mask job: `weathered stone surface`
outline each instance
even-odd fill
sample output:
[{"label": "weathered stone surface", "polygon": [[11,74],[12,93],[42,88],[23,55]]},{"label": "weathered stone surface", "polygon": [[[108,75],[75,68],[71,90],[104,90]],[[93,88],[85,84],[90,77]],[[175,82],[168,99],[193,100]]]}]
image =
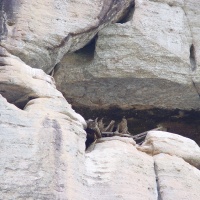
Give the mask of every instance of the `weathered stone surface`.
[{"label": "weathered stone surface", "polygon": [[108,141],[106,142],[110,141],[117,140],[125,143],[134,145],[135,147],[136,143],[132,138],[125,137],[115,136],[113,137],[107,137],[98,139],[97,143],[98,142],[99,143],[104,142]]},{"label": "weathered stone surface", "polygon": [[193,83],[199,96],[200,96],[200,38],[200,30],[199,32],[200,27],[200,23],[199,19],[200,15],[200,10],[198,9],[200,6],[200,1],[190,0],[188,1],[184,1],[184,10],[186,14],[190,27],[192,38],[192,43],[193,45],[191,49],[191,53],[190,60],[192,67],[192,77]]},{"label": "weathered stone surface", "polygon": [[200,148],[196,143],[196,142],[190,139],[176,134],[160,131],[149,131],[146,137],[145,141],[142,145],[138,147],[138,149],[152,155],[156,155],[162,153],[168,154],[171,155],[175,155],[182,158],[187,162],[196,167],[200,169]]},{"label": "weathered stone surface", "polygon": [[[81,122],[85,128],[86,127],[86,123],[82,116],[81,116],[74,111],[64,98],[62,94],[57,90],[54,83],[54,79],[50,76],[45,74],[42,69],[34,69],[27,65],[18,58],[10,54],[4,49],[0,47],[0,94],[6,98],[9,102],[14,104],[22,108],[24,107],[27,102],[34,105],[35,102],[42,104],[43,109],[45,107],[54,111],[68,115],[74,119]],[[28,102],[32,99],[37,99],[30,102]],[[43,101],[46,101],[45,105]],[[36,106],[36,109],[40,108]]]},{"label": "weathered stone surface", "polygon": [[33,67],[41,68],[47,72],[50,72],[57,62],[58,63],[65,53],[69,51],[74,51],[82,47],[93,38],[96,33],[103,27],[111,22],[115,22],[121,18],[126,13],[127,9],[133,2],[133,0],[124,0],[120,1],[110,0],[106,1],[102,0],[74,0],[76,1],[48,0],[38,1],[32,0],[27,1],[25,0],[1,0],[0,5],[0,35],[1,45],[14,55],[18,56],[27,64]]},{"label": "weathered stone surface", "polygon": [[157,199],[168,200],[172,200],[176,199],[185,200],[191,199],[189,200],[199,200],[200,198],[200,171],[194,167],[185,162],[184,160],[175,156],[171,156],[164,154],[160,154],[156,156],[154,156],[155,164],[155,168],[157,176],[157,180],[159,193],[159,198]]},{"label": "weathered stone surface", "polygon": [[[55,0],[36,1],[14,0],[1,0],[0,5],[0,38],[1,42],[0,57],[0,199],[12,199],[87,200],[132,200],[159,199],[166,200],[183,199],[199,200],[200,180],[200,149],[194,141],[174,134],[163,132],[149,132],[145,143],[139,148],[132,139],[118,137],[98,139],[85,153],[85,142],[86,134],[83,129],[86,125],[85,120],[73,110],[55,86],[54,79],[46,74],[40,69],[32,69],[27,64],[49,71],[58,62],[64,53],[78,49],[88,42],[103,26],[120,18],[130,4],[130,0],[115,1],[85,0],[65,1]],[[199,77],[199,16],[198,3],[193,0],[186,1],[176,0],[137,0],[135,10],[134,17],[124,24],[116,24],[102,30],[98,36],[95,54],[90,49],[83,49],[78,52],[67,55],[61,63],[55,76],[59,87],[62,85],[65,95],[77,105],[103,108],[116,105],[126,109],[135,106],[194,109],[199,109],[198,91]],[[67,74],[61,66],[67,64]],[[67,81],[63,83],[63,74]]]},{"label": "weathered stone surface", "polygon": [[[0,199],[78,199],[81,192],[82,193],[84,185],[80,174],[84,174],[84,158],[86,133],[83,129],[86,125],[85,120],[71,108],[60,92],[56,90],[54,83],[53,78],[47,75],[41,70],[31,68],[16,57],[11,55],[4,49],[0,48],[0,94],[0,111],[0,172]],[[21,105],[27,103],[23,110],[15,106]],[[4,97],[6,97],[12,104],[8,103]],[[83,200],[87,195],[83,195]]]},{"label": "weathered stone surface", "polygon": [[[52,106],[56,107],[55,103],[49,107],[49,109],[43,107],[46,103],[45,97],[42,104],[36,108],[34,102],[30,102],[26,109],[23,111],[10,104],[1,96],[0,99],[0,108],[1,112],[0,121],[0,155],[1,159],[0,164],[0,199],[78,199],[77,189],[81,193],[83,189],[80,173],[83,173],[84,165],[84,158],[83,154],[85,150],[85,133],[82,128],[81,124],[74,121],[66,115],[52,111]],[[82,199],[85,198],[84,194]]]},{"label": "weathered stone surface", "polygon": [[133,199],[142,200],[150,199],[155,200],[157,199],[157,193],[154,169],[154,163],[152,157],[142,152],[137,151],[137,150],[130,139],[130,144],[126,141],[121,140],[121,141],[114,137],[114,138],[102,141],[102,138],[100,143],[95,144],[93,151],[86,153],[86,172],[87,182],[89,190],[90,195],[90,199],[113,200],[129,200]]},{"label": "weathered stone surface", "polygon": [[[141,200],[149,199],[156,200],[158,195],[164,200],[179,199],[185,199],[190,194],[190,200],[198,200],[199,196],[199,170],[191,166],[178,157],[160,154],[153,157],[143,152],[138,151],[133,140],[129,138],[111,137],[113,138],[103,138],[97,141],[89,151],[85,153],[85,135],[82,124],[77,120],[73,120],[69,113],[74,115],[72,110],[59,102],[59,98],[39,98],[29,101],[24,110],[20,110],[14,105],[7,102],[6,99],[0,96],[0,158],[0,198],[5,199],[63,199],[84,200],[88,199],[93,200],[119,200],[123,199],[128,200],[134,199]],[[196,144],[184,138],[183,142],[187,140],[187,143],[182,143],[186,151],[190,151],[190,145]],[[176,155],[178,150],[174,148],[173,141],[168,145],[173,151],[170,155]],[[180,144],[180,138],[178,136],[173,139]],[[155,140],[156,146],[160,146],[160,141]]]},{"label": "weathered stone surface", "polygon": [[[117,23],[106,27],[98,33],[94,57],[87,55],[87,50],[66,56],[61,62],[55,75],[55,79],[58,87],[63,93],[66,98],[74,105],[96,108],[107,108],[111,106],[118,106],[122,108],[147,107],[151,108],[156,107],[168,109],[175,109],[177,108],[187,110],[200,108],[199,94],[198,90],[199,76],[198,52],[200,48],[198,46],[200,22],[197,20],[200,13],[198,9],[199,5],[199,1],[191,0],[186,2],[169,0],[163,1],[135,0],[135,10],[133,16],[124,24]],[[85,60],[82,60],[85,52]]]}]

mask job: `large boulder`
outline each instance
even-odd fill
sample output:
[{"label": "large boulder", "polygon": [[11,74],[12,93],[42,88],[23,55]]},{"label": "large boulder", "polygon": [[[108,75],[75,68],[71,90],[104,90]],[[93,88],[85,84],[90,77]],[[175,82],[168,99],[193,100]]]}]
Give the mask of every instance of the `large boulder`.
[{"label": "large boulder", "polygon": [[166,154],[158,154],[160,155],[154,156],[155,166],[155,170],[157,178],[157,183],[159,196],[158,199],[167,200],[173,200],[175,199],[184,200],[188,199],[193,200],[199,200],[200,198],[200,171],[186,162],[182,159],[175,156],[171,156]]},{"label": "large boulder", "polygon": [[200,148],[195,141],[192,140],[188,138],[175,134],[167,132],[161,131],[149,131],[145,139],[145,141],[142,145],[138,147],[138,149],[151,155],[156,155],[162,153],[168,154],[171,155],[175,155],[178,157],[182,158],[187,162],[196,167],[200,169]]},{"label": "large boulder", "polygon": [[78,199],[77,187],[82,191],[84,186],[79,175],[84,173],[84,162],[85,142],[86,134],[82,127],[86,127],[86,123],[82,116],[76,113],[56,88],[52,78],[39,69],[34,69],[24,63],[18,58],[9,54],[5,49],[0,49],[0,91],[2,95],[0,95],[0,158],[0,199],[7,199]]},{"label": "large boulder", "polygon": [[[0,108],[1,112],[0,117],[0,186],[0,193],[1,199],[47,199],[51,200],[60,199],[79,199],[77,192],[77,189],[83,191],[83,183],[80,178],[80,174],[84,172],[84,156],[85,146],[84,144],[86,136],[81,123],[73,119],[68,115],[53,110],[52,107],[56,108],[57,106],[55,101],[51,103],[47,98],[43,98],[30,101],[24,110],[20,110],[15,105],[9,104],[0,94]],[[67,112],[73,115],[73,111],[68,108]],[[49,104],[49,108],[47,108],[47,104]],[[82,199],[84,200],[84,194]],[[65,110],[63,106],[63,111]]]},{"label": "large boulder", "polygon": [[157,200],[157,192],[156,179],[154,171],[154,162],[152,157],[144,153],[137,150],[134,143],[132,139],[119,139],[119,137],[113,137],[107,139],[99,140],[95,145],[90,151],[86,153],[86,170],[88,189],[89,187],[90,199],[103,200],[120,200],[122,199],[127,200],[131,199],[144,200]]},{"label": "large boulder", "polygon": [[72,104],[81,107],[88,107],[96,109],[107,108],[113,106],[117,106],[124,109],[137,108],[141,109],[148,108],[180,109],[187,110],[195,109],[199,110],[200,106],[199,95],[200,70],[199,57],[200,47],[199,32],[200,24],[199,20],[200,13],[199,9],[200,1],[192,0],[183,3],[183,1],[161,0],[149,1],[151,0],[135,0],[135,9],[132,16],[130,15],[123,24],[119,23],[113,24],[105,28],[99,32],[93,57],[87,54],[88,50],[66,55],[58,66],[55,76],[56,83],[59,89]]},{"label": "large boulder", "polygon": [[64,54],[70,51],[72,52],[82,47],[93,38],[100,29],[110,23],[118,21],[126,12],[130,5],[133,4],[133,0],[123,0],[119,1],[111,0],[106,1],[102,0],[76,0],[74,1],[50,0],[37,1],[33,0],[25,1],[27,0],[1,0],[0,7],[0,37],[1,45],[7,49],[11,53],[19,57],[27,64],[33,67],[40,68],[47,72],[50,72],[54,66],[58,63]]},{"label": "large boulder", "polygon": [[42,105],[45,99],[46,103],[42,106],[49,109],[68,115],[74,119],[81,122],[85,128],[86,127],[86,123],[82,116],[78,114],[72,109],[70,104],[67,102],[63,96],[56,88],[54,79],[50,76],[44,73],[44,71],[40,69],[34,69],[27,65],[21,60],[17,57],[10,54],[5,49],[0,47],[0,66],[1,70],[0,77],[0,94],[7,99],[8,102],[13,104],[17,106],[22,109],[23,109],[25,105],[33,99],[32,104],[40,102]]},{"label": "large boulder", "polygon": [[[91,146],[86,153],[86,176],[88,191],[90,194],[90,199],[101,199],[106,200],[110,199],[115,200],[128,199],[155,199],[169,200],[176,199],[185,199],[198,200],[200,197],[199,193],[200,185],[200,171],[195,167],[189,164],[181,158],[176,155],[177,153],[172,144],[167,147],[173,149],[171,155],[161,152],[156,155],[146,155],[140,151],[142,149],[137,149],[132,139],[127,139],[116,137],[111,138],[104,138],[97,141],[97,143]],[[179,138],[174,137],[173,139],[179,142]],[[159,145],[159,140],[154,142]],[[190,151],[190,149],[187,145],[187,150]]]}]

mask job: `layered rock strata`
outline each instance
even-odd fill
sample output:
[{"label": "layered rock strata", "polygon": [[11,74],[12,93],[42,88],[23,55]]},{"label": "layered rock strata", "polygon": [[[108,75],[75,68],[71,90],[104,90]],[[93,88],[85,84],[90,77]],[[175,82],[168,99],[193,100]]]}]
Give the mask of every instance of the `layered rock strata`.
[{"label": "layered rock strata", "polygon": [[[0,164],[0,199],[8,200],[11,199],[48,199],[52,200],[59,199],[78,199],[83,189],[83,184],[81,181],[81,174],[84,169],[85,133],[80,122],[74,120],[66,114],[59,112],[52,110],[53,107],[57,108],[55,101],[51,102],[47,99],[39,99],[30,101],[24,110],[21,110],[10,104],[1,96],[0,101],[1,116],[0,117],[0,150],[1,148],[0,155],[1,159]],[[68,107],[67,111],[68,113],[72,112]],[[82,194],[82,199],[86,198]],[[48,103],[48,108],[46,107]]]},{"label": "layered rock strata", "polygon": [[[134,198],[143,200],[148,199],[155,200],[159,198],[166,200],[179,198],[184,199],[198,200],[200,198],[199,194],[200,176],[199,166],[200,160],[200,148],[194,141],[175,134],[158,131],[149,132],[144,143],[140,147],[130,138],[113,137],[100,139],[95,143],[85,152],[85,144],[86,134],[83,129],[86,125],[85,120],[71,108],[60,92],[56,90],[53,79],[41,70],[32,68],[25,64],[18,58],[8,53],[5,49],[1,49],[1,55],[0,90],[2,94],[0,97],[0,150],[0,195],[2,199],[61,199],[65,200],[94,199],[112,200],[124,199],[128,200]],[[15,91],[15,95],[11,94]]]},{"label": "layered rock strata", "polygon": [[133,15],[126,19],[125,24],[117,23],[106,27],[98,33],[96,44],[93,57],[87,48],[73,54],[67,54],[58,66],[58,70],[55,75],[55,79],[58,87],[72,104],[78,107],[89,107],[95,109],[108,108],[112,106],[116,106],[124,109],[137,108],[141,109],[146,108],[152,108],[177,109],[189,110],[194,109],[199,110],[200,106],[199,95],[199,50],[199,32],[200,24],[198,20],[200,13],[198,9],[200,5],[198,1],[193,0],[187,1],[162,1],[136,0]]},{"label": "layered rock strata", "polygon": [[199,157],[199,153],[200,149],[194,141],[171,133],[156,131],[148,133],[146,140],[142,146],[137,146],[135,142],[129,138],[114,137],[100,139],[95,143],[85,152],[85,141],[84,120],[77,114],[73,111],[66,101],[61,104],[58,97],[39,97],[29,101],[23,110],[19,109],[15,105],[8,103],[6,99],[0,96],[0,107],[1,111],[0,120],[0,157],[1,155],[0,164],[0,195],[2,199],[59,199],[68,200],[101,199],[106,200],[111,199],[115,200],[124,199],[129,200],[134,198],[143,200],[148,199],[156,200],[159,198],[164,200],[175,199],[186,199],[199,200],[200,172],[197,168],[200,162]]},{"label": "layered rock strata", "polygon": [[91,195],[90,199],[102,199],[106,200],[113,199],[113,200],[130,199],[145,200],[149,199],[153,200],[157,199],[157,195],[156,180],[154,170],[154,162],[152,157],[144,153],[137,150],[135,145],[132,139],[125,139],[118,137],[114,137],[109,139],[100,139],[98,143],[95,146],[92,151],[86,153],[86,158],[87,180]]},{"label": "layered rock strata", "polygon": [[159,198],[164,200],[177,199],[187,199],[198,200],[200,197],[199,192],[198,192],[200,188],[200,171],[196,168],[192,166],[187,163],[182,159],[175,156],[170,156],[166,154],[160,154],[154,157],[155,163],[155,171],[157,175],[157,183],[159,194]]},{"label": "layered rock strata", "polygon": [[110,23],[115,22],[121,18],[127,11],[130,5],[133,4],[133,0],[123,0],[119,1],[111,0],[103,1],[105,0],[77,0],[73,1],[51,0],[36,1],[30,0],[29,1],[23,0],[2,0],[0,4],[0,35],[1,45],[14,55],[18,56],[27,64],[33,67],[40,68],[49,73],[53,68],[61,59],[65,53],[74,51],[82,47],[93,38],[100,29]]},{"label": "layered rock strata", "polygon": [[[0,55],[0,185],[0,199],[7,200],[13,199],[84,200],[88,199],[93,200],[149,199],[156,200],[187,199],[200,200],[200,148],[194,141],[171,133],[161,132],[149,132],[144,143],[139,147],[132,139],[117,137],[99,139],[85,152],[86,133],[84,130],[86,123],[82,116],[76,113],[60,92],[56,88],[53,78],[40,69],[33,69],[28,65],[50,71],[66,52],[74,51],[82,47],[105,25],[121,19],[124,24],[115,24],[108,27],[99,32],[95,52],[81,50],[73,54],[68,54],[57,68],[56,79],[59,87],[74,104],[96,108],[104,108],[114,105],[124,108],[131,108],[137,105],[141,106],[188,109],[199,109],[199,20],[198,1],[190,0],[186,2],[181,0],[137,0],[133,17],[130,12],[125,18],[121,18],[133,1],[99,1],[59,1],[47,0],[43,1],[3,0],[0,4],[0,38],[1,42]],[[62,82],[64,73],[67,82]],[[68,69],[62,68],[67,63]]]},{"label": "layered rock strata", "polygon": [[161,131],[149,131],[146,137],[145,141],[138,149],[151,155],[156,155],[162,153],[168,154],[170,155],[174,155],[183,159],[187,162],[196,167],[200,170],[200,149],[196,142],[190,139],[179,135]]},{"label": "layered rock strata", "polygon": [[[195,163],[199,163],[200,160],[199,155],[200,147],[193,141],[187,138],[170,133],[159,131],[153,131],[148,133],[145,143],[141,146],[135,146],[135,143],[130,139],[126,139],[118,137],[106,138],[100,139],[96,144],[91,146],[86,153],[87,182],[90,189],[91,199],[128,199],[126,200],[133,199],[160,199],[164,200],[179,199],[187,199],[198,200],[200,197],[199,191],[200,187],[200,170],[192,165]],[[147,149],[147,143],[150,150],[147,155],[141,152]],[[190,162],[195,158],[197,162]],[[194,151],[199,153],[194,155]]]},{"label": "layered rock strata", "polygon": [[[0,95],[0,150],[0,178],[0,199],[78,199],[77,188],[81,193],[83,184],[80,180],[84,169],[84,163],[85,141],[86,134],[83,129],[86,125],[85,120],[71,108],[60,92],[56,90],[54,83],[52,78],[39,69],[33,69],[14,56],[10,55],[5,49],[1,49],[0,66],[0,90],[2,95]],[[21,109],[15,106],[23,105],[27,104]]]}]

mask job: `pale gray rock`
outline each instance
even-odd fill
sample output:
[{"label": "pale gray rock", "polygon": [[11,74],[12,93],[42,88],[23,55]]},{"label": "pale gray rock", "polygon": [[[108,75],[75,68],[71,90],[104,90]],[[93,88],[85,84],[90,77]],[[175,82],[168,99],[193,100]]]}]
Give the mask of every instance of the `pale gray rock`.
[{"label": "pale gray rock", "polygon": [[[20,200],[24,199],[75,200],[133,200],[156,200],[160,198],[164,200],[184,199],[199,200],[200,180],[199,168],[200,160],[200,150],[198,145],[192,140],[176,135],[164,132],[150,132],[142,146],[138,147],[132,139],[116,137],[98,139],[89,150],[85,153],[86,123],[82,116],[76,113],[60,92],[56,88],[53,78],[45,74],[43,70],[31,68],[28,64],[49,71],[62,57],[64,53],[75,51],[83,46],[106,24],[119,20],[132,1],[110,1],[90,0],[60,1],[47,0],[43,1],[3,0],[0,4],[0,35],[1,45],[8,49],[0,48],[0,170],[0,199],[13,199]],[[130,108],[135,106],[194,109],[199,109],[198,85],[199,81],[199,30],[199,19],[198,1],[164,0],[137,0],[134,15],[124,24],[114,24],[99,32],[94,57],[90,51],[81,50],[75,53],[67,54],[59,66],[55,76],[59,88],[63,87],[64,95],[77,105],[104,108],[114,105],[124,108]]]},{"label": "pale gray rock", "polygon": [[[34,69],[27,65],[18,58],[8,53],[5,49],[1,48],[0,51],[0,94],[0,127],[0,199],[39,199],[47,199],[51,200],[60,199],[78,199],[84,188],[82,178],[80,174],[84,174],[84,162],[85,142],[86,134],[83,128],[87,126],[84,118],[75,112],[64,98],[60,92],[56,89],[53,78],[47,75],[40,69]],[[82,200],[87,196],[84,193]],[[27,102],[26,106],[20,107]],[[17,106],[22,108],[20,110]]]},{"label": "pale gray rock", "polygon": [[97,142],[98,143],[109,141],[117,140],[128,144],[132,144],[132,145],[136,146],[136,142],[131,138],[125,137],[116,136],[112,137],[107,137],[98,139]]},{"label": "pale gray rock", "polygon": [[7,49],[11,53],[19,57],[27,64],[33,67],[40,68],[49,73],[55,65],[58,63],[65,53],[74,51],[82,47],[92,39],[100,29],[110,23],[118,21],[126,12],[130,5],[133,4],[133,0],[123,0],[119,1],[109,0],[106,1],[102,0],[73,0],[68,1],[56,0],[45,0],[41,1],[37,0],[1,0],[0,11],[0,37],[1,45]]},{"label": "pale gray rock", "polygon": [[190,60],[191,64],[192,74],[192,80],[198,94],[200,97],[200,38],[200,30],[199,32],[200,26],[200,20],[199,22],[200,14],[200,10],[198,9],[200,6],[200,1],[190,0],[186,1],[183,2],[185,2],[184,7],[183,7],[187,17],[191,32],[192,38],[191,54]]},{"label": "pale gray rock", "polygon": [[[84,174],[84,165],[85,137],[86,135],[81,123],[73,119],[64,113],[57,112],[53,107],[56,107],[56,101],[51,101],[47,98],[36,99],[29,102],[24,111],[9,103],[0,95],[0,108],[1,112],[0,117],[0,175],[0,199],[53,199],[79,199],[79,195],[84,191],[83,187],[84,187],[80,174]],[[84,194],[82,198],[84,200],[86,195]],[[69,107],[66,112],[70,112]],[[48,103],[49,108],[46,107]]]},{"label": "pale gray rock", "polygon": [[154,162],[152,157],[144,153],[137,150],[129,138],[130,142],[124,139],[119,140],[118,136],[112,138],[104,139],[100,139],[101,142],[96,144],[91,152],[86,153],[86,173],[87,181],[90,197],[89,199],[102,200],[129,200],[133,199],[142,200],[157,200],[157,193],[156,180],[154,170]]},{"label": "pale gray rock", "polygon": [[[185,109],[183,110],[200,109],[200,104],[198,86],[200,74],[198,64],[198,48],[200,22],[198,21],[199,5],[198,1],[192,0],[185,2],[178,0],[162,0],[155,1],[143,0],[136,0],[134,13],[127,22],[122,24],[118,23],[106,27],[98,33],[94,55],[94,57],[88,55],[87,50],[73,54],[67,54],[58,66],[58,69],[54,76],[58,88],[71,103],[76,106],[95,108],[108,108],[111,106],[117,106],[124,109],[136,108],[150,108],[154,107],[168,109]],[[85,61],[83,58],[85,54]]]},{"label": "pale gray rock", "polygon": [[[84,174],[84,158],[86,134],[83,128],[87,126],[83,117],[75,112],[55,86],[53,78],[46,74],[40,69],[34,69],[27,65],[18,58],[10,54],[4,49],[0,47],[0,94],[0,111],[0,172],[0,199],[53,199],[78,199],[85,187],[80,174]],[[88,195],[84,194],[82,200]],[[20,110],[17,106],[21,107]]]},{"label": "pale gray rock", "polygon": [[187,162],[196,167],[200,169],[200,148],[195,141],[192,140],[188,138],[175,134],[167,132],[161,131],[149,131],[146,136],[145,141],[141,146],[137,147],[139,150],[147,153],[151,155],[156,155],[162,153],[168,154],[171,155],[175,155],[178,157],[182,158]]},{"label": "pale gray rock", "polygon": [[[143,152],[137,150],[135,142],[130,138],[124,138],[116,137],[99,139],[90,151],[85,152],[85,133],[81,121],[74,120],[69,113],[74,115],[72,110],[55,98],[39,98],[29,101],[23,111],[14,105],[9,103],[0,95],[0,172],[0,197],[5,200],[10,199],[48,199],[53,200],[57,199],[68,200],[99,200],[97,199],[106,200],[130,200],[134,198],[138,200],[157,200],[159,194],[163,200],[182,199],[186,199],[190,193],[190,200],[198,200],[199,196],[199,184],[200,178],[199,170],[188,164],[180,158],[163,154],[159,154],[153,157]],[[184,148],[189,152],[194,142],[182,139]],[[171,155],[177,154],[177,149],[174,148],[174,140],[167,147],[172,149]],[[180,144],[180,138],[178,136],[173,138]],[[160,141],[156,140],[155,142],[159,147]]]},{"label": "pale gray rock", "polygon": [[187,163],[182,159],[175,156],[172,156],[164,154],[160,154],[156,156],[154,156],[155,164],[155,169],[157,176],[158,189],[159,193],[159,198],[157,199],[168,200],[176,200],[174,199],[181,200],[199,200],[200,198],[200,171],[194,167]]},{"label": "pale gray rock", "polygon": [[4,49],[0,47],[0,67],[1,71],[0,76],[0,94],[6,98],[8,102],[9,102],[23,109],[27,102],[28,104],[25,109],[29,109],[27,106],[33,104],[32,107],[34,107],[34,103],[38,104],[35,109],[39,109],[38,105],[42,104],[42,110],[45,107],[53,112],[53,111],[64,114],[81,123],[82,123],[83,127],[86,127],[86,123],[82,116],[81,116],[74,111],[71,106],[64,98],[62,94],[56,89],[55,83],[53,77],[50,76],[44,73],[44,71],[40,69],[34,69],[27,65],[23,62],[17,57],[10,54]]}]

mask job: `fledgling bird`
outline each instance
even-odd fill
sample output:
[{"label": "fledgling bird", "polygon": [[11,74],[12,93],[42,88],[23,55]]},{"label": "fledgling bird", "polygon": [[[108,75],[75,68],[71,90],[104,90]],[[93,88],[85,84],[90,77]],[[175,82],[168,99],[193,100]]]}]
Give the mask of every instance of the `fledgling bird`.
[{"label": "fledgling bird", "polygon": [[95,130],[95,132],[97,139],[103,137],[101,135],[101,131],[99,130],[98,123],[98,118],[96,118],[95,121],[95,126],[93,130]]},{"label": "fledgling bird", "polygon": [[130,134],[128,131],[127,121],[125,117],[125,115],[122,119],[122,121],[118,124],[116,132],[118,132],[122,134]]},{"label": "fledgling bird", "polygon": [[95,121],[90,119],[88,120],[87,121],[87,126],[88,128],[93,130],[97,139],[100,138],[101,138],[101,131],[99,129],[97,120],[99,119],[97,118],[96,117]]}]

